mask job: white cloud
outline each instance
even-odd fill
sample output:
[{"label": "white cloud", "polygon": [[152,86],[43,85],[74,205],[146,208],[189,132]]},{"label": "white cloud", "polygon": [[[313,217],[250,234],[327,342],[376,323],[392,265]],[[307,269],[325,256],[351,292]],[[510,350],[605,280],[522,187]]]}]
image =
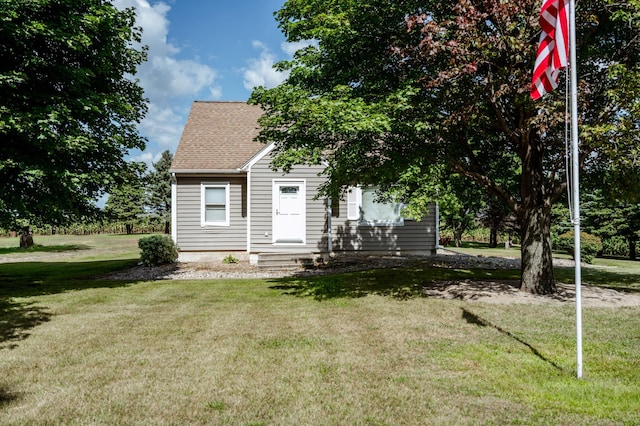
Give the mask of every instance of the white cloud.
[{"label": "white cloud", "polygon": [[281,50],[291,57],[295,54],[295,52],[306,47],[313,45],[317,46],[319,42],[311,40],[303,40],[305,41],[293,42],[281,42]]},{"label": "white cloud", "polygon": [[247,90],[251,90],[256,87],[263,86],[267,88],[271,88],[280,84],[288,77],[289,73],[278,71],[272,67],[276,61],[276,57],[268,48],[264,43],[255,40],[251,43],[253,47],[262,51],[259,58],[250,59],[248,68],[243,68],[243,73],[244,77],[243,82],[244,86]]},{"label": "white cloud", "polygon": [[168,103],[172,98],[186,96],[193,98],[201,92],[203,88],[213,89],[216,72],[208,66],[192,60],[178,60],[169,56],[150,56],[149,60],[140,69],[138,76],[145,90],[145,95],[153,102]]},{"label": "white cloud", "polygon": [[[143,162],[147,164],[148,168],[148,170],[152,170],[152,164],[153,162],[157,162],[157,160],[152,153],[148,152],[143,152],[138,155],[130,158],[130,161],[137,162]],[[158,159],[161,155],[157,155]]]},{"label": "white cloud", "polygon": [[[259,58],[254,58],[249,60],[249,66],[242,69],[244,78],[243,82],[244,86],[247,90],[253,90],[254,87],[263,86],[267,88],[271,88],[276,86],[283,82],[289,75],[289,71],[283,72],[278,71],[272,67],[276,62],[276,57],[264,43],[255,39],[252,43],[253,48],[261,50]],[[318,45],[317,41],[313,40],[307,40],[296,42],[282,42],[280,46],[281,50],[290,58],[300,49],[313,45]]]},{"label": "white cloud", "polygon": [[162,1],[152,5],[146,0],[116,0],[115,5],[120,8],[135,7],[136,11],[136,25],[142,27],[142,44],[148,46],[148,60],[140,66],[136,76],[145,90],[145,94],[152,102],[166,103],[170,98],[185,96],[194,97],[204,89],[208,92],[213,88],[220,90],[215,85],[216,71],[210,67],[193,59],[179,59],[175,57],[180,53],[180,49],[167,41],[167,35],[169,31],[169,22],[166,16],[171,7]]},{"label": "white cloud", "polygon": [[[146,0],[115,0],[114,5],[119,8],[134,7],[136,11],[136,25],[142,28],[142,45],[148,46],[148,60],[139,67],[136,76],[145,92],[144,96],[150,100],[149,109],[146,117],[140,125],[140,132],[149,139],[148,150],[156,143],[161,151],[168,149],[174,152],[179,140],[187,110],[192,101],[197,98],[205,99],[210,96],[214,99],[219,99],[222,95],[222,90],[216,82],[217,74],[214,69],[196,59],[179,59],[180,48],[166,41],[170,25],[167,15],[171,7],[163,2],[151,4]],[[149,162],[153,155],[145,152],[136,158],[146,157],[142,161]]]},{"label": "white cloud", "polygon": [[151,104],[147,116],[140,125],[141,132],[147,136],[149,140],[157,143],[158,147],[162,150],[168,149],[174,152],[178,141],[181,135],[184,124],[184,117],[187,112],[178,111],[175,107],[160,106],[155,104]]}]

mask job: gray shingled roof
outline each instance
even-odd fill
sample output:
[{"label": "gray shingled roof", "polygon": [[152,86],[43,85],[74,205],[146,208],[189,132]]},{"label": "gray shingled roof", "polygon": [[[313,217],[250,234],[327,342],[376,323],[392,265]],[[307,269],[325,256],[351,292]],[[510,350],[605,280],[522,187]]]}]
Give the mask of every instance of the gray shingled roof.
[{"label": "gray shingled roof", "polygon": [[258,133],[257,119],[263,114],[260,107],[242,102],[213,102],[197,101],[193,104],[171,166],[171,172],[211,172],[236,171],[256,154],[264,148],[263,144],[253,140]]}]

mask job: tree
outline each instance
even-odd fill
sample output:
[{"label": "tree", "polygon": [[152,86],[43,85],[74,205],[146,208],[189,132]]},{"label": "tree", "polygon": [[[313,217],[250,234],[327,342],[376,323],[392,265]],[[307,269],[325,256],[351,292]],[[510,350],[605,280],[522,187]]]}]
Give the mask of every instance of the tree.
[{"label": "tree", "polygon": [[105,205],[105,212],[110,219],[124,223],[127,234],[132,234],[135,225],[145,213],[145,188],[143,184],[146,167],[145,163],[132,163],[130,169],[132,171],[126,181],[113,189]]},{"label": "tree", "polygon": [[[514,214],[521,232],[522,269],[521,290],[534,293],[555,292],[550,236],[551,205],[565,192],[564,165],[564,90],[557,90],[535,103],[528,97],[539,32],[539,0],[512,2],[459,0],[451,4],[437,1],[329,0],[289,1],[275,14],[289,42],[315,39],[316,43],[298,51],[292,60],[277,64],[280,70],[291,70],[288,79],[277,88],[254,90],[251,100],[264,108],[259,141],[276,141],[273,167],[287,169],[297,162],[326,163],[325,173],[330,183],[321,190],[335,194],[354,181],[390,184],[409,171],[417,183],[407,193],[423,195],[418,185],[426,176],[437,183],[441,177],[437,164],[480,185]],[[577,11],[580,84],[581,165],[585,168],[625,169],[634,162],[640,126],[640,72],[639,65],[640,5],[639,1],[582,0]]]},{"label": "tree", "polygon": [[34,1],[4,0],[0,11],[0,227],[13,228],[17,222],[61,225],[93,216],[99,211],[95,200],[126,180],[128,165],[123,158],[131,148],[144,149],[145,143],[135,126],[143,117],[147,109],[142,89],[132,77],[145,57],[145,49],[136,49],[133,44],[140,42],[141,30],[133,27],[135,15],[132,9],[119,11],[107,0],[40,0]]},{"label": "tree", "polygon": [[506,228],[510,225],[509,217],[509,213],[505,206],[494,197],[491,197],[481,211],[478,218],[482,225],[488,227],[490,231],[489,248],[495,248],[498,244],[498,235],[500,231]]},{"label": "tree", "polygon": [[605,240],[609,239],[615,236],[622,237],[626,240],[628,246],[629,258],[636,261],[636,244],[639,238],[640,232],[640,204],[616,200],[605,197],[600,190],[592,193],[586,194],[584,198],[584,230]]},{"label": "tree", "polygon": [[173,158],[171,151],[167,150],[161,154],[160,160],[153,164],[154,170],[150,172],[147,178],[148,199],[147,203],[153,217],[164,222],[166,235],[170,232],[171,214],[171,176],[169,172]]},{"label": "tree", "polygon": [[439,198],[439,211],[441,220],[444,222],[444,229],[450,228],[454,237],[454,243],[456,247],[460,247],[462,242],[462,237],[465,232],[475,227],[476,223],[476,218],[484,204],[483,194],[477,185],[470,185],[459,175],[448,176],[446,190]]}]

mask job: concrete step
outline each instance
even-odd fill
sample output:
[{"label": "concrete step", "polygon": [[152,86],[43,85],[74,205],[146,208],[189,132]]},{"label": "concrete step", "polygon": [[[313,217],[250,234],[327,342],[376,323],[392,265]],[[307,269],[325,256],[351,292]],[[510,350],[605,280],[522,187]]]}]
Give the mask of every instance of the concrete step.
[{"label": "concrete step", "polygon": [[312,253],[260,253],[258,256],[257,266],[259,269],[272,270],[304,269],[313,266],[315,255]]}]

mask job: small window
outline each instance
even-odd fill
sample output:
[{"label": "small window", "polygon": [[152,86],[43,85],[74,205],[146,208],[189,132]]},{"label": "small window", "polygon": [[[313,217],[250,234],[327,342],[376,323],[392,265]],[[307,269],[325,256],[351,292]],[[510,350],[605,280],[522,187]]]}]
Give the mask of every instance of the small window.
[{"label": "small window", "polygon": [[202,226],[229,226],[229,184],[202,184],[201,197],[202,202],[201,211],[201,222]]},{"label": "small window", "polygon": [[365,189],[354,187],[348,190],[347,198],[348,210],[348,219],[353,220],[358,220],[359,224],[372,225],[404,225],[404,220],[401,213],[404,204],[395,202],[380,202],[376,200],[376,188],[367,188]]}]

